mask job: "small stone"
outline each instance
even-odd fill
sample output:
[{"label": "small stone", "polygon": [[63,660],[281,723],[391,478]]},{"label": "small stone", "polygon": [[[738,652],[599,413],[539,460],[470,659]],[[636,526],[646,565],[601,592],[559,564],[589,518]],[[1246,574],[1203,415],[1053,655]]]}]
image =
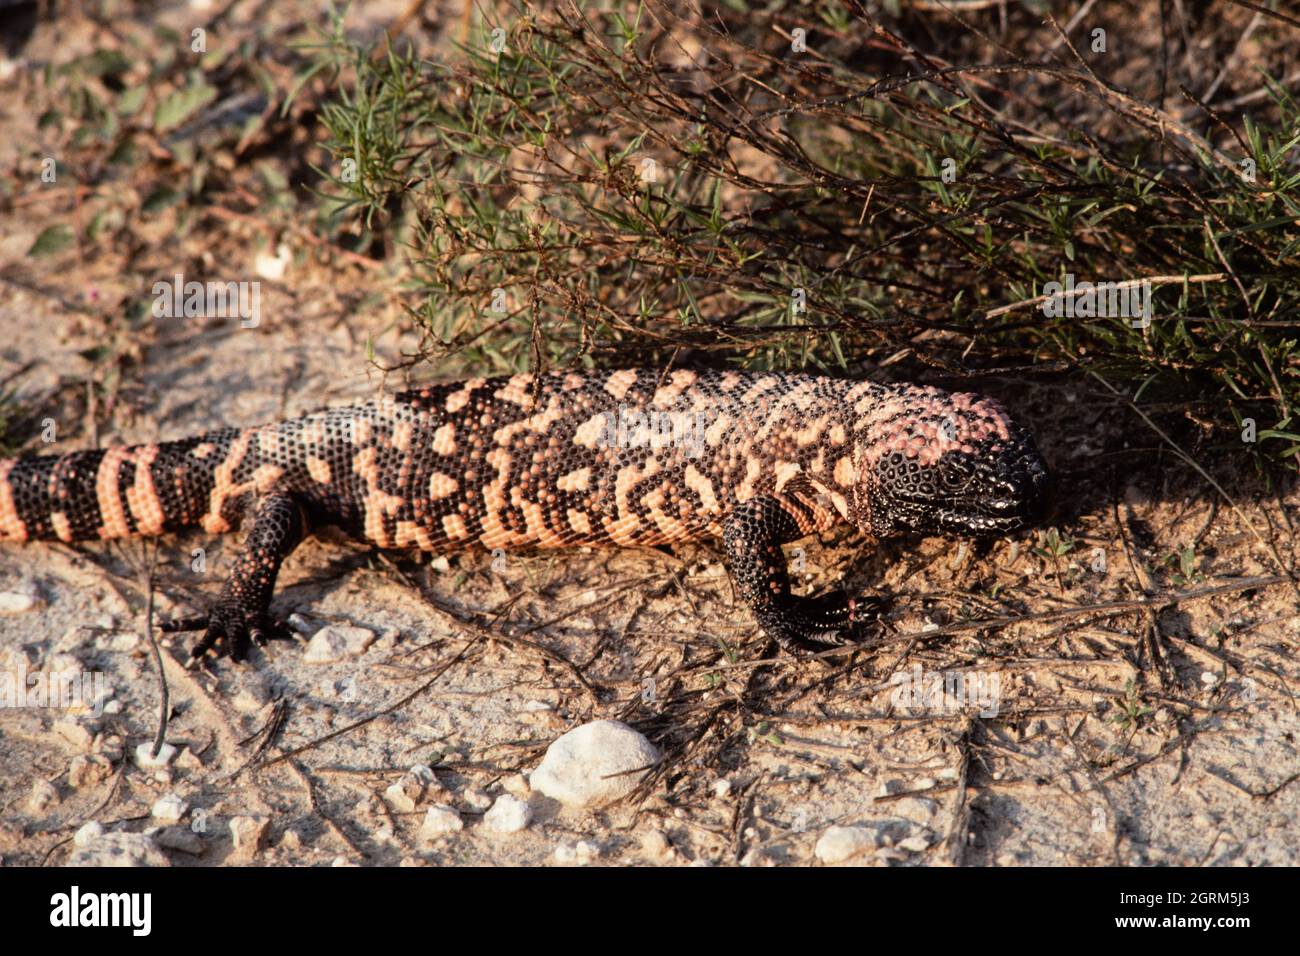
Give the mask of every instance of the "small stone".
[{"label": "small stone", "polygon": [[310,640],[303,658],[304,663],[319,664],[338,663],[350,657],[359,657],[376,639],[376,633],[366,628],[348,625],[329,624],[317,631]]},{"label": "small stone", "polygon": [[869,849],[874,849],[877,845],[877,838],[874,832],[862,827],[833,826],[826,829],[818,840],[814,851],[816,856],[821,862],[830,864],[841,863]]},{"label": "small stone", "polygon": [[899,849],[917,853],[923,852],[929,848],[931,844],[931,840],[927,837],[923,835],[915,835],[899,841],[897,845]]},{"label": "small stone", "polygon": [[34,783],[28,797],[27,805],[30,811],[35,814],[43,814],[48,807],[58,804],[60,799],[58,791],[51,783],[42,778],[38,778]]},{"label": "small stone", "polygon": [[76,848],[68,859],[67,865],[77,867],[170,867],[170,862],[150,837],[139,833],[114,832],[103,833],[85,846]]},{"label": "small stone", "polygon": [[295,851],[301,849],[303,842],[302,836],[295,828],[288,828],[282,833],[279,846],[285,849]]},{"label": "small stone", "polygon": [[170,826],[161,828],[153,834],[153,838],[160,848],[182,852],[192,856],[201,856],[206,850],[206,844],[199,834],[184,826]]},{"label": "small stone", "polygon": [[430,565],[434,570],[445,573],[450,571],[450,565],[446,556],[442,555],[438,555],[430,561]]},{"label": "small stone", "polygon": [[464,824],[459,813],[454,808],[444,805],[436,805],[429,808],[420,829],[419,834],[421,838],[428,840],[463,830]]},{"label": "small stone", "polygon": [[1204,671],[1201,676],[1201,681],[1206,687],[1211,687],[1218,683],[1219,678],[1217,674],[1209,671]]},{"label": "small stone", "polygon": [[908,797],[896,802],[896,810],[899,815],[913,821],[928,822],[933,816],[937,809],[937,802],[929,798],[915,797]]},{"label": "small stone", "polygon": [[668,838],[661,830],[651,829],[642,834],[640,841],[642,853],[650,862],[667,862],[672,856],[674,852]]},{"label": "small stone", "polygon": [[715,797],[721,798],[725,798],[730,795],[732,788],[731,782],[724,778],[714,782],[712,790]]},{"label": "small stone", "polygon": [[153,746],[151,742],[139,744],[134,752],[136,764],[142,769],[156,770],[165,768],[175,756],[177,752],[176,746],[163,742],[156,756],[153,752]]},{"label": "small stone", "polygon": [[124,755],[124,741],[121,736],[114,734],[107,734],[101,733],[96,735],[92,745],[92,752],[100,754],[113,763],[120,761]]},{"label": "small stone", "polygon": [[156,801],[151,808],[151,816],[165,823],[175,823],[181,820],[188,809],[188,804],[175,793],[169,793]]},{"label": "small stone", "polygon": [[40,606],[42,602],[39,593],[32,584],[28,589],[0,592],[0,614],[18,614],[30,612]]},{"label": "small stone", "polygon": [[522,799],[526,799],[531,794],[531,787],[527,777],[521,773],[517,773],[504,778],[501,782],[501,786],[506,792]]},{"label": "small stone", "polygon": [[120,700],[113,699],[106,702],[103,706],[104,713],[112,715],[117,715],[123,712],[123,706]]},{"label": "small stone", "polygon": [[529,777],[533,789],[566,805],[580,807],[602,806],[623,797],[634,789],[651,766],[659,760],[659,752],[645,737],[627,725],[617,721],[601,720],[581,725],[563,735],[551,744],[540,766]]},{"label": "small stone", "polygon": [[254,270],[260,278],[272,281],[278,281],[283,278],[288,267],[292,260],[292,252],[285,243],[279,243],[276,247],[274,255],[268,250],[264,250],[256,254],[254,261]]},{"label": "small stone", "polygon": [[74,720],[56,720],[52,728],[54,732],[75,747],[83,751],[90,751],[94,741],[94,733],[92,729],[82,722]]},{"label": "small stone", "polygon": [[250,859],[264,846],[270,823],[269,817],[256,815],[254,816],[237,816],[230,819],[229,824],[236,857],[245,860]]},{"label": "small stone", "polygon": [[552,711],[554,709],[552,704],[542,700],[531,699],[524,702],[522,706],[522,710],[527,713],[539,713]]},{"label": "small stone", "polygon": [[483,822],[485,827],[492,832],[506,834],[519,832],[527,828],[532,818],[531,809],[528,802],[512,795],[507,794],[499,797],[485,815]]},{"label": "small stone", "polygon": [[95,785],[105,780],[111,775],[112,769],[111,763],[103,756],[96,754],[74,756],[69,766],[68,776],[69,786],[75,789],[79,789]]},{"label": "small stone", "polygon": [[472,787],[465,790],[463,794],[463,799],[466,805],[475,811],[486,811],[493,803],[493,799],[485,792],[481,789],[476,787]]},{"label": "small stone", "polygon": [[931,789],[936,786],[936,782],[934,778],[928,777],[920,777],[914,783],[913,790],[926,790]]},{"label": "small stone", "polygon": [[415,811],[418,800],[423,793],[423,787],[417,784],[413,791],[409,786],[404,786],[403,781],[414,779],[405,774],[402,779],[388,787],[384,792],[384,799],[391,807],[399,812],[409,813]]},{"label": "small stone", "polygon": [[85,847],[90,845],[104,833],[104,827],[98,822],[92,820],[82,825],[76,832],[73,839],[74,845],[78,847]]}]

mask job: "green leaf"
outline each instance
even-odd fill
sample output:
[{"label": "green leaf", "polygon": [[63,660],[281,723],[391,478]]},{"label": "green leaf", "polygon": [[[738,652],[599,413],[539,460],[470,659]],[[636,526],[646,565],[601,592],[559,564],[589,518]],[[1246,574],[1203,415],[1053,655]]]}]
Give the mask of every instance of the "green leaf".
[{"label": "green leaf", "polygon": [[65,224],[55,224],[43,230],[26,253],[29,257],[40,258],[58,253],[73,243],[75,236],[71,227]]},{"label": "green leaf", "polygon": [[154,117],[154,129],[160,132],[179,126],[201,109],[216,99],[218,90],[200,79],[184,89],[175,91],[162,100],[156,109]]}]

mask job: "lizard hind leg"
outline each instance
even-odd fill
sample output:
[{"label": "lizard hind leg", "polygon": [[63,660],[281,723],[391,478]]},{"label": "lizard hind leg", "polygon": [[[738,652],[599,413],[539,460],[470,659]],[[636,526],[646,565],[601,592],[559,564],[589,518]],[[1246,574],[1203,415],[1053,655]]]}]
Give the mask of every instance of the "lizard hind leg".
[{"label": "lizard hind leg", "polygon": [[773,496],[759,496],[736,506],[725,521],[723,539],[726,561],[743,600],[748,604],[763,630],[788,652],[797,655],[854,642],[863,636],[862,624],[879,610],[879,601],[855,600],[838,590],[809,598],[791,594],[785,558],[780,545],[803,538],[806,534],[795,514],[797,505]]},{"label": "lizard hind leg", "polygon": [[283,561],[311,530],[306,505],[292,494],[276,493],[263,498],[255,507],[253,524],[216,601],[206,617],[164,621],[159,628],[168,633],[203,630],[205,635],[191,650],[191,659],[200,658],[209,651],[228,654],[236,662],[245,656],[252,642],[262,643],[281,628],[269,618],[269,608],[277,575]]}]

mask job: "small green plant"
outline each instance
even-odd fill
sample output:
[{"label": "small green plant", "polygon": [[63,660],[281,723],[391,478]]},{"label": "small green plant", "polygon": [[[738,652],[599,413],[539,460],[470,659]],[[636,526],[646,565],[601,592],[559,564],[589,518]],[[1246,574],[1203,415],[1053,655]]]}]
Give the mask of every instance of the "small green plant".
[{"label": "small green plant", "polygon": [[1172,552],[1164,558],[1165,565],[1176,568],[1171,577],[1175,585],[1184,586],[1204,581],[1204,574],[1197,569],[1197,559],[1193,545],[1187,545],[1182,548]]},{"label": "small green plant", "polygon": [[1131,678],[1126,683],[1124,696],[1117,705],[1119,712],[1111,719],[1126,733],[1131,733],[1138,729],[1141,719],[1153,713],[1153,709],[1141,699],[1135,680]]}]

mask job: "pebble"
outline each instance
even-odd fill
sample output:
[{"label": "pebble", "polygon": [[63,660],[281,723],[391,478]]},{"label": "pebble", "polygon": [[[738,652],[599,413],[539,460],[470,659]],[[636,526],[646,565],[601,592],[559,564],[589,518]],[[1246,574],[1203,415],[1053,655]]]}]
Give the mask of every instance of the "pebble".
[{"label": "pebble", "polygon": [[188,804],[175,793],[169,793],[156,801],[151,807],[151,816],[165,823],[174,823],[180,821],[188,810]]},{"label": "pebble", "polygon": [[568,864],[587,865],[600,855],[599,847],[586,841],[578,841],[574,846],[562,843],[557,846],[554,853],[554,857],[558,863]]},{"label": "pebble", "polygon": [[666,862],[672,858],[674,851],[667,836],[659,829],[651,829],[642,834],[640,841],[642,853],[649,860],[653,862]]},{"label": "pebble", "polygon": [[843,862],[863,852],[877,847],[877,836],[875,832],[863,827],[832,826],[826,829],[818,840],[814,851],[817,859],[824,863],[834,864]]},{"label": "pebble", "polygon": [[531,807],[528,802],[512,795],[507,794],[499,797],[485,815],[483,821],[485,827],[492,832],[507,834],[519,832],[527,828],[532,819]]},{"label": "pebble", "polygon": [[522,773],[517,773],[504,778],[501,782],[501,786],[506,792],[520,798],[526,799],[532,791],[527,776]]},{"label": "pebble", "polygon": [[101,834],[83,846],[75,848],[67,862],[67,866],[80,867],[167,867],[171,864],[151,837],[139,833],[115,832]]},{"label": "pebble", "polygon": [[899,849],[905,850],[911,852],[923,852],[929,848],[931,844],[929,837],[922,835],[916,835],[903,840],[899,841],[897,845]]},{"label": "pebble", "polygon": [[192,856],[201,856],[206,850],[206,845],[201,836],[187,827],[181,826],[158,827],[156,831],[149,833],[159,847],[185,853]]},{"label": "pebble", "polygon": [[713,785],[713,792],[715,797],[721,798],[725,798],[730,795],[732,788],[731,782],[724,778],[716,781]]},{"label": "pebble", "polygon": [[101,836],[104,832],[103,826],[98,822],[92,820],[82,825],[76,832],[73,839],[74,845],[78,847],[85,847],[90,845]]},{"label": "pebble", "polygon": [[472,810],[480,812],[486,811],[493,803],[493,798],[480,788],[476,787],[466,788],[462,796],[464,803]]},{"label": "pebble", "polygon": [[142,769],[164,769],[176,755],[177,751],[176,747],[165,742],[160,747],[157,755],[153,755],[153,745],[151,741],[138,745],[134,752],[136,764]]},{"label": "pebble", "polygon": [[0,614],[17,614],[29,612],[39,607],[42,603],[39,594],[33,586],[30,590],[0,592]]},{"label": "pebble", "polygon": [[558,738],[550,745],[541,764],[529,777],[533,789],[568,806],[593,807],[605,805],[623,797],[637,786],[645,772],[631,772],[647,768],[659,760],[660,753],[645,737],[627,725],[617,721],[601,720],[581,725]]},{"label": "pebble", "polygon": [[75,720],[56,720],[52,727],[53,731],[73,746],[85,751],[89,751],[94,741],[94,733],[92,729],[83,723]]},{"label": "pebble", "polygon": [[376,633],[366,628],[349,625],[328,624],[312,635],[303,658],[304,663],[317,664],[327,664],[340,662],[350,657],[359,657],[376,639]]},{"label": "pebble", "polygon": [[254,815],[252,816],[237,816],[230,819],[229,824],[236,858],[249,860],[264,846],[270,823],[269,817]]},{"label": "pebble", "polygon": [[57,805],[60,801],[58,790],[49,782],[42,778],[38,778],[34,783],[28,797],[27,805],[30,811],[35,814],[43,814],[46,809],[52,805]]},{"label": "pebble", "polygon": [[463,830],[464,824],[458,811],[447,805],[436,805],[429,808],[419,831],[419,835],[426,840],[436,838],[451,833]]}]

